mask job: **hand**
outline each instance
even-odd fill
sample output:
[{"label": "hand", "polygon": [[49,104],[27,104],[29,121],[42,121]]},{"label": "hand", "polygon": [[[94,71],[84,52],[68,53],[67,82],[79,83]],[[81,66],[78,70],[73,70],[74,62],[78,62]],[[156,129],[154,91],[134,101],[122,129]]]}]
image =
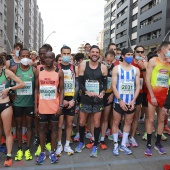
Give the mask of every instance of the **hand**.
[{"label": "hand", "polygon": [[71,109],[75,104],[75,102],[76,101],[72,100],[68,102],[68,106],[67,109]]},{"label": "hand", "polygon": [[113,102],[113,100],[114,94],[112,92],[108,98],[107,97],[108,103],[107,101],[108,104],[112,102]]},{"label": "hand", "polygon": [[98,96],[98,94],[94,92],[86,92],[86,93],[89,97],[93,97]]},{"label": "hand", "polygon": [[67,100],[64,100],[63,102],[63,106],[66,107],[68,107],[69,103]]},{"label": "hand", "polygon": [[36,117],[39,117],[39,112],[37,107],[34,108],[34,113]]},{"label": "hand", "polygon": [[164,106],[162,109],[163,114],[167,115],[165,116],[169,115],[168,112],[168,108],[167,110]]},{"label": "hand", "polygon": [[103,90],[98,96],[101,100],[103,97],[104,97],[105,93]]},{"label": "hand", "polygon": [[130,111],[134,110],[134,101],[132,100],[129,104],[129,109]]},{"label": "hand", "polygon": [[1,95],[2,100],[3,99],[7,97],[9,90],[7,87],[6,89],[2,90]]},{"label": "hand", "polygon": [[138,64],[142,69],[146,69],[145,68],[143,60],[139,60],[138,63]]},{"label": "hand", "polygon": [[128,111],[128,109],[126,105],[128,104],[126,103],[122,100],[120,100],[119,105],[120,103],[120,107],[125,111]]},{"label": "hand", "polygon": [[151,97],[151,102],[153,106],[157,106],[157,104],[158,106],[157,101],[155,97]]},{"label": "hand", "polygon": [[58,111],[56,112],[55,116],[59,116],[58,117],[62,115],[62,112],[63,108],[59,107]]}]

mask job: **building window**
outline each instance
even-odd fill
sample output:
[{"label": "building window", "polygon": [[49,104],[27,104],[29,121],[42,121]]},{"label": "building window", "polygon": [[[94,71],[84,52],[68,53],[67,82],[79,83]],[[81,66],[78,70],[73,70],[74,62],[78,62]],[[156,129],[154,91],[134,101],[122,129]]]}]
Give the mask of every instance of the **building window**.
[{"label": "building window", "polygon": [[127,22],[127,18],[117,24],[117,29],[122,26],[126,24]]},{"label": "building window", "polygon": [[3,35],[3,31],[1,29],[0,31],[0,37],[4,36]]},{"label": "building window", "polygon": [[128,7],[125,7],[122,11],[117,14],[117,18],[121,17],[124,13],[125,14],[126,11],[127,13]]},{"label": "building window", "polygon": [[131,39],[131,45],[136,45],[136,43],[137,39],[133,39],[132,41]]},{"label": "building window", "polygon": [[132,33],[138,32],[137,31],[137,26],[136,26],[132,28]]},{"label": "building window", "polygon": [[138,6],[138,2],[137,0],[134,4],[133,2],[133,9],[137,7]]},{"label": "building window", "polygon": [[117,4],[117,8],[118,8],[128,0],[122,0]]},{"label": "building window", "polygon": [[136,20],[137,18],[137,14],[136,14],[132,16],[132,21]]}]

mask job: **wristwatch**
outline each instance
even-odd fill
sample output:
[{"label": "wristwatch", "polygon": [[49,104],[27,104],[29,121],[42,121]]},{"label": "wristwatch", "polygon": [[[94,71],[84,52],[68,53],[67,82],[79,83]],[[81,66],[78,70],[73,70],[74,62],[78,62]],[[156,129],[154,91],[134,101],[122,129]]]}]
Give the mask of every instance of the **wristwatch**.
[{"label": "wristwatch", "polygon": [[122,99],[120,98],[118,98],[119,103]]},{"label": "wristwatch", "polygon": [[64,108],[63,104],[60,104],[60,107],[63,108]]},{"label": "wristwatch", "polygon": [[13,91],[12,88],[13,87],[10,87],[8,88],[10,93]]}]

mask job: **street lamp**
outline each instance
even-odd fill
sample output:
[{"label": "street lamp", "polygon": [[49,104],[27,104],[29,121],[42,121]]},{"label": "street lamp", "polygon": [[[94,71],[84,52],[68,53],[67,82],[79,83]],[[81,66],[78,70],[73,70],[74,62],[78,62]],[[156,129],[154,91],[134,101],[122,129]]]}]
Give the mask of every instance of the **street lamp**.
[{"label": "street lamp", "polygon": [[56,31],[52,31],[54,32],[51,32],[47,38],[45,39],[44,43],[45,45],[45,43],[50,36],[54,33],[56,33]]},{"label": "street lamp", "polygon": [[165,36],[163,40],[164,42],[166,38],[170,32],[170,29]]}]

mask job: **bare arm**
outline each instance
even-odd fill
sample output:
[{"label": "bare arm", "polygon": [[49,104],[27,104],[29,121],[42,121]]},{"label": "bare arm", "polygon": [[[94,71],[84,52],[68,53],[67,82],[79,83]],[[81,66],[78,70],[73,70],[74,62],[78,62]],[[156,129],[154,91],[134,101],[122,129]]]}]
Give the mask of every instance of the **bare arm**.
[{"label": "bare arm", "polygon": [[37,109],[38,105],[38,101],[39,87],[39,83],[38,79],[39,75],[39,71],[37,70],[36,69],[35,78],[35,92],[34,90],[35,94],[35,100],[34,98],[35,102],[34,101],[35,105],[34,109],[35,107],[35,115],[38,116],[38,110]]},{"label": "bare arm", "polygon": [[136,69],[136,83],[135,81],[136,85],[136,89],[134,94],[134,98],[133,101],[135,102],[139,94],[140,90],[140,72],[138,68],[134,68]]},{"label": "bare arm", "polygon": [[119,93],[116,87],[117,83],[117,77],[118,71],[118,67],[117,66],[113,68],[112,73],[112,86],[114,94],[117,99],[121,98],[120,97]]}]

